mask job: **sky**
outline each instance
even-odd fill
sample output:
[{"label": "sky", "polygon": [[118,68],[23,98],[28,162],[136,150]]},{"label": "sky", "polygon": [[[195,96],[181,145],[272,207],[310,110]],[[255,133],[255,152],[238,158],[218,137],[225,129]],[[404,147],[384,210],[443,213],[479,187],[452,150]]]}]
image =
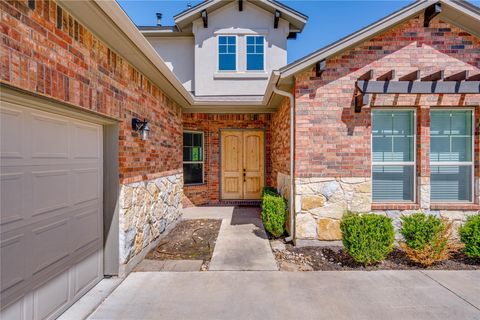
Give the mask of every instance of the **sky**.
[{"label": "sky", "polygon": [[[411,3],[411,1],[392,0],[376,1],[349,1],[291,0],[283,0],[281,2],[308,16],[308,21],[303,32],[298,35],[296,40],[288,40],[288,62],[292,62],[306,55],[362,28]],[[164,0],[116,0],[136,25],[156,25],[156,19],[155,12],[163,13],[162,25],[174,25],[173,16],[186,9],[188,4],[195,5],[202,1]],[[475,5],[480,6],[480,1],[470,1]]]}]

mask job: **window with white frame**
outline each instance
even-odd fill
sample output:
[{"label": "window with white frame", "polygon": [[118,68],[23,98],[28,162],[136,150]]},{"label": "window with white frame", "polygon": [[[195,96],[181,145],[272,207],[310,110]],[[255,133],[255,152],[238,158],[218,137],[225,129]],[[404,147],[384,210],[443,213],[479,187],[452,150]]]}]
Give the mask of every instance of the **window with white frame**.
[{"label": "window with white frame", "polygon": [[203,183],[204,172],[203,153],[203,132],[187,132],[189,131],[183,133],[183,160],[184,182],[186,184],[198,184]]},{"label": "window with white frame", "polygon": [[247,68],[248,71],[264,71],[264,62],[265,58],[264,54],[265,48],[264,40],[264,36],[260,36],[254,35],[256,36],[246,36],[246,40]]},{"label": "window with white frame", "polygon": [[223,71],[236,71],[237,67],[237,60],[236,56],[237,46],[237,40],[236,36],[218,36],[218,62],[219,60],[218,70]]},{"label": "window with white frame", "polygon": [[431,110],[430,117],[430,156],[431,178],[431,202],[472,202],[473,194],[473,174],[474,170],[473,151],[473,114],[472,110]]},{"label": "window with white frame", "polygon": [[415,201],[415,132],[415,110],[372,110],[372,198],[373,202],[411,202]]}]

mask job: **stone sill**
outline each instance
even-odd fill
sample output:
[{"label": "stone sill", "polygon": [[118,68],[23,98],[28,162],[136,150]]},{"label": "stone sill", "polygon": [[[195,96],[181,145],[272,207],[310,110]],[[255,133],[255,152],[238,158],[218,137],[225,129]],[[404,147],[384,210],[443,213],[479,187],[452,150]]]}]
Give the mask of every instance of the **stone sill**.
[{"label": "stone sill", "polygon": [[371,209],[374,210],[416,210],[420,209],[420,205],[419,204],[409,203],[377,203],[371,205]]},{"label": "stone sill", "polygon": [[445,203],[434,203],[436,204],[431,204],[431,209],[434,210],[480,210],[480,204],[471,204],[473,203],[466,204],[456,203],[458,204],[449,203],[451,204]]},{"label": "stone sill", "polygon": [[205,182],[201,183],[189,184],[184,184],[184,188],[195,187],[207,186],[206,185],[208,184]]}]

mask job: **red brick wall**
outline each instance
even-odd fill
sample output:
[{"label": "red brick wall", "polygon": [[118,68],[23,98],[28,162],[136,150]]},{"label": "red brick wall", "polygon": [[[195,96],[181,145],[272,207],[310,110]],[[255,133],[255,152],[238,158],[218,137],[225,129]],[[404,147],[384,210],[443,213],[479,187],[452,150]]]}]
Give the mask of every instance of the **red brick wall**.
[{"label": "red brick wall", "polygon": [[[446,76],[462,70],[471,70],[473,74],[480,72],[480,40],[455,26],[436,18],[431,23],[430,28],[423,28],[423,16],[418,16],[348,51],[327,60],[327,68],[320,78],[315,78],[314,68],[298,75],[296,79],[296,134],[296,177],[370,177],[371,109],[366,105],[359,114],[354,112],[354,101],[355,79],[372,69],[375,79],[394,68],[397,78],[419,69],[422,76],[443,69]],[[480,95],[465,95],[444,94],[440,95],[371,95],[371,106],[406,107],[416,107],[419,123],[419,151],[419,171],[424,177],[429,175],[428,113],[431,106],[478,106],[480,102]],[[479,161],[479,126],[476,122],[476,175],[480,176]],[[477,107],[477,122],[480,111]]]},{"label": "red brick wall", "polygon": [[273,186],[277,187],[277,176],[278,172],[286,174],[290,174],[290,103],[288,98],[284,98],[277,112],[272,115],[271,130],[272,134],[271,143],[271,151],[272,155],[271,159],[272,165],[272,175],[271,180]]},{"label": "red brick wall", "polygon": [[185,197],[189,199],[183,203],[187,204],[190,202],[195,205],[214,204],[221,204],[220,195],[220,129],[265,129],[265,137],[266,153],[265,157],[266,163],[266,185],[271,185],[271,152],[270,148],[271,134],[270,124],[271,118],[271,114],[201,114],[183,113],[183,124],[184,130],[189,130],[202,131],[204,134],[204,160],[205,180],[203,185],[184,186],[184,191]]},{"label": "red brick wall", "polygon": [[[54,1],[37,0],[35,10],[28,9],[26,0],[18,1],[0,1],[0,7],[2,18],[0,24],[1,34],[1,81],[7,84],[61,100],[89,110],[120,119],[119,163],[120,169],[120,182],[125,183],[147,179],[173,171],[178,172],[182,167],[182,137],[181,108],[123,58],[110,49],[107,45],[94,36],[90,31],[65,10],[61,10],[63,19],[61,28],[57,28],[56,20],[60,10]],[[151,137],[148,141],[141,141],[138,136],[131,128],[132,117],[145,118],[149,121]]]}]

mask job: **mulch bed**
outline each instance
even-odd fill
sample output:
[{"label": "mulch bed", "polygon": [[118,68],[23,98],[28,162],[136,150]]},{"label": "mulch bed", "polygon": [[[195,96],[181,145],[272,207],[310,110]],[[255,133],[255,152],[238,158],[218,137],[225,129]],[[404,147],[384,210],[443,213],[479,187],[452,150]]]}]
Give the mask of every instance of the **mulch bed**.
[{"label": "mulch bed", "polygon": [[355,270],[362,271],[385,270],[422,270],[426,269],[431,270],[480,270],[480,261],[466,257],[462,252],[456,252],[450,259],[435,264],[427,268],[425,268],[409,260],[405,253],[399,249],[395,249],[392,253],[388,255],[386,260],[379,263],[365,267],[361,264],[357,263],[340,247],[307,247],[297,248],[287,243],[285,250],[274,250],[274,253],[281,270],[288,271],[340,271]]},{"label": "mulch bed", "polygon": [[196,219],[192,220],[185,220],[181,222],[161,241],[159,245],[146,256],[146,259],[155,260],[203,260],[207,262],[211,260],[212,255],[218,235],[220,227],[222,221],[213,219]]}]

